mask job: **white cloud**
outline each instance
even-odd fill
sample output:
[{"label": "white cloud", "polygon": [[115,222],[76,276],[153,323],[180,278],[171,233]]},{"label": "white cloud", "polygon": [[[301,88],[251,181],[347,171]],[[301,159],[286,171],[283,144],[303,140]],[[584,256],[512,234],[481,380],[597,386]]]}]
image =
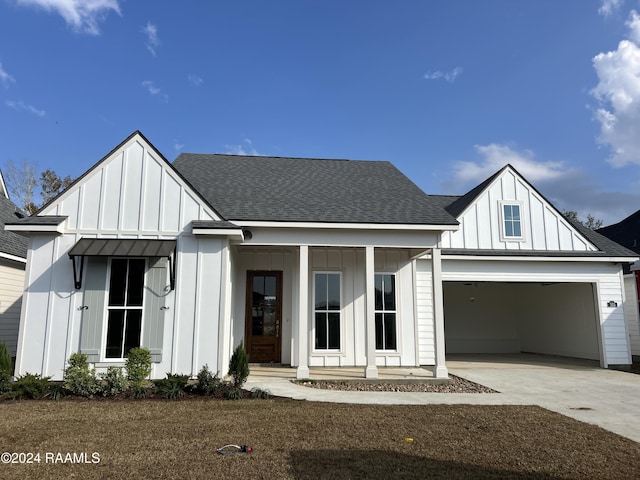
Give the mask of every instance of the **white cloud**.
[{"label": "white cloud", "polygon": [[604,221],[605,226],[619,221],[635,211],[640,203],[640,194],[604,191],[580,169],[567,167],[563,162],[537,161],[533,152],[528,150],[519,151],[507,145],[494,143],[487,145],[476,145],[475,149],[481,158],[475,162],[456,162],[453,167],[453,179],[442,183],[443,190],[449,193],[464,193],[496,173],[507,164],[511,164],[524,178],[532,183],[559,210],[572,210],[577,212],[582,219],[589,214]]},{"label": "white cloud", "polygon": [[592,60],[599,82],[596,87],[592,89],[591,94],[600,103],[594,114],[594,119],[600,123],[599,144],[610,146],[611,154],[608,160],[613,166],[619,167],[630,164],[640,164],[640,102],[640,17],[636,11],[632,11],[627,22],[630,40],[622,40],[619,44],[617,50],[598,54]]},{"label": "white cloud", "polygon": [[622,6],[624,0],[602,0],[600,8],[598,9],[598,13],[603,16],[608,17],[616,11]]},{"label": "white cloud", "polygon": [[160,43],[157,33],[157,27],[149,21],[146,26],[141,30],[147,37],[146,47],[155,58],[156,55],[156,50]]},{"label": "white cloud", "polygon": [[1,63],[0,64],[0,82],[3,86],[8,87],[9,84],[15,82],[15,80],[9,73],[4,70]]},{"label": "white cloud", "polygon": [[41,8],[47,11],[56,13],[63,17],[67,24],[72,27],[74,31],[97,35],[100,33],[99,25],[110,11],[120,14],[120,10],[118,0],[17,0],[17,4],[29,7],[33,6]]},{"label": "white cloud", "polygon": [[443,79],[452,84],[458,76],[463,73],[463,67],[456,67],[450,72],[443,72],[439,71],[431,72],[427,72],[424,76],[425,79],[430,80],[434,80]]},{"label": "white cloud", "polygon": [[43,117],[46,115],[46,111],[35,108],[34,106],[25,104],[23,101],[17,101],[7,100],[6,103],[7,106],[17,111],[25,111],[29,113],[33,114],[39,117]]},{"label": "white cloud", "polygon": [[163,101],[167,102],[168,100],[168,96],[165,92],[164,94],[161,89],[155,85],[153,81],[148,80],[144,80],[141,85],[153,96],[159,96]]},{"label": "white cloud", "polygon": [[224,147],[228,150],[224,153],[230,154],[241,155],[247,155],[256,156],[261,155],[257,151],[253,146],[251,140],[247,138],[244,138],[241,144],[235,145],[230,145],[228,144]]},{"label": "white cloud", "polygon": [[179,151],[183,149],[185,145],[186,144],[180,143],[174,139],[174,150]]},{"label": "white cloud", "polygon": [[200,86],[203,84],[204,80],[200,77],[199,76],[194,74],[189,74],[188,77],[189,82],[194,86]]},{"label": "white cloud", "polygon": [[488,145],[476,145],[474,150],[482,156],[481,162],[455,162],[454,167],[454,179],[456,183],[461,184],[480,183],[508,164],[510,164],[532,183],[551,180],[560,178],[568,173],[562,162],[539,162],[535,160],[533,152],[527,150],[519,152],[506,145],[493,143]]}]

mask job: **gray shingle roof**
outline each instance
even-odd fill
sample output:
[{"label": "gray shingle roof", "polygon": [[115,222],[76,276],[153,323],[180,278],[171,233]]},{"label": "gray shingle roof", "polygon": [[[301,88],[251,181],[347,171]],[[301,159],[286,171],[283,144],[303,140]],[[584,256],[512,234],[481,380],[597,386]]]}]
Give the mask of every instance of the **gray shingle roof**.
[{"label": "gray shingle roof", "polygon": [[597,232],[614,241],[617,242],[639,254],[640,254],[640,209],[618,223],[599,229]]},{"label": "gray shingle roof", "polygon": [[32,216],[21,218],[17,218],[12,221],[5,223],[12,225],[44,226],[56,226],[61,224],[69,217],[65,216],[58,216],[48,215],[44,216],[32,215]]},{"label": "gray shingle roof", "polygon": [[28,239],[25,237],[16,233],[4,230],[4,224],[17,221],[19,218],[16,214],[17,208],[9,199],[0,194],[0,253],[2,253],[22,258],[26,258],[27,254],[27,249]]},{"label": "gray shingle roof", "polygon": [[333,160],[184,153],[172,163],[178,171],[226,220],[299,222],[367,223],[457,225],[457,221],[433,201],[412,182],[389,162]]}]

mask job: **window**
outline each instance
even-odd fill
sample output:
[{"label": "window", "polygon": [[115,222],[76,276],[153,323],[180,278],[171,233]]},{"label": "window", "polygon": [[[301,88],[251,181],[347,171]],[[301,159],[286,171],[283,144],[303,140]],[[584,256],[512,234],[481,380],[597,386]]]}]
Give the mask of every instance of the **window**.
[{"label": "window", "polygon": [[522,239],[524,235],[523,234],[521,220],[521,204],[505,203],[502,206],[503,228],[503,236],[505,240],[512,239]]},{"label": "window", "polygon": [[341,275],[338,273],[315,273],[315,301],[314,305],[315,321],[315,349],[322,350],[340,350],[340,344],[341,288]]},{"label": "window", "polygon": [[111,263],[107,310],[108,310],[107,324],[106,347],[105,358],[120,359],[125,358],[131,348],[140,346],[142,320],[145,265],[145,259],[112,259]]},{"label": "window", "polygon": [[396,307],[395,274],[375,274],[375,337],[377,350],[397,350],[396,323],[397,314]]}]

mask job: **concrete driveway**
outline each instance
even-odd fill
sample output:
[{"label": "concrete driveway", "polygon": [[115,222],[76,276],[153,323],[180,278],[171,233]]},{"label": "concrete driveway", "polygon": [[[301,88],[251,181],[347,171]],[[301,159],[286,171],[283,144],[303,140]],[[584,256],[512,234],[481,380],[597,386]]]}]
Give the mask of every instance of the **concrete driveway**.
[{"label": "concrete driveway", "polygon": [[593,424],[640,443],[640,375],[610,370],[601,369],[593,362],[538,355],[522,355],[509,355],[450,356],[447,361],[450,373],[494,389],[501,393],[491,394],[461,393],[441,393],[351,392],[315,389],[296,385],[290,381],[295,375],[295,370],[284,369],[280,375],[250,375],[246,388],[257,387],[270,390],[274,395],[309,401],[374,404],[455,404],[496,405],[537,405],[570,417]]}]

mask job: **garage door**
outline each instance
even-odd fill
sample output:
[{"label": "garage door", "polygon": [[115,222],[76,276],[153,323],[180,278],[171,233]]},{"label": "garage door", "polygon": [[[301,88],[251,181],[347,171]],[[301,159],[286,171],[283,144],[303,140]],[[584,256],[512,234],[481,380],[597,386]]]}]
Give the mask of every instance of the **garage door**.
[{"label": "garage door", "polygon": [[589,283],[577,283],[457,282],[443,282],[446,353],[511,353],[530,352],[596,360],[600,359],[596,309],[594,305],[593,285]]}]

